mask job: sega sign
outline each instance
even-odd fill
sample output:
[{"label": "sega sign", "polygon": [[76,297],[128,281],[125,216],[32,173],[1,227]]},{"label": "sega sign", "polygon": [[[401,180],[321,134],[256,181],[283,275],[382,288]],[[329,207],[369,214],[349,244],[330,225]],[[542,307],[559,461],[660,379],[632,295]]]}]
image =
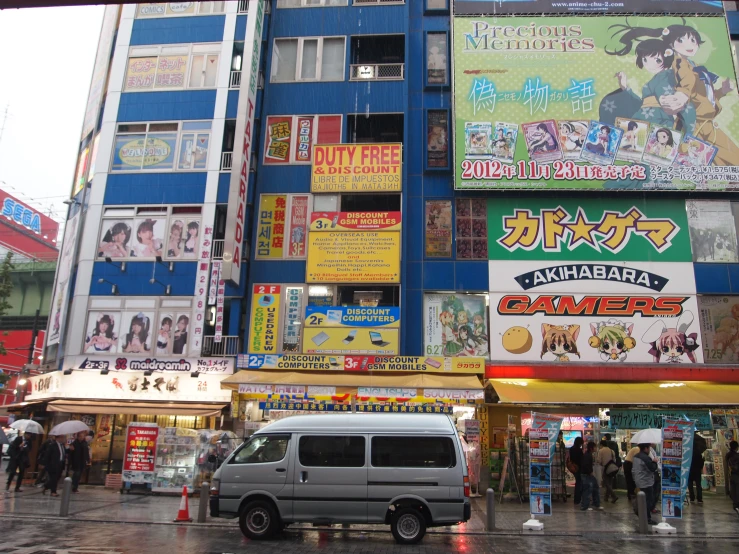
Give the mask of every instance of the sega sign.
[{"label": "sega sign", "polygon": [[40,215],[10,198],[6,197],[3,202],[2,215],[18,224],[23,226],[35,233],[41,233],[41,226]]}]

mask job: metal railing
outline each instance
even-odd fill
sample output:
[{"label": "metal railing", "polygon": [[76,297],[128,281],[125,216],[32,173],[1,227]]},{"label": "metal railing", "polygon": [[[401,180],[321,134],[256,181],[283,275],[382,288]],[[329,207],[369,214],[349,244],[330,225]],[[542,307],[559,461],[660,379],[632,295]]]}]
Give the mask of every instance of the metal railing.
[{"label": "metal railing", "polygon": [[233,152],[222,152],[221,161],[221,165],[220,169],[223,171],[232,170]]},{"label": "metal railing", "polygon": [[373,80],[404,80],[404,63],[384,63],[382,64],[351,64],[350,80],[354,81]]},{"label": "metal railing", "polygon": [[212,240],[211,255],[211,259],[216,260],[223,260],[224,246],[225,241],[222,239]]},{"label": "metal railing", "polygon": [[238,13],[243,14],[248,13],[248,4],[249,4],[248,0],[239,0]]},{"label": "metal railing", "polygon": [[405,4],[405,0],[353,0],[352,5],[378,5],[399,4]]},{"label": "metal railing", "polygon": [[237,356],[240,351],[240,336],[221,336],[221,342],[215,342],[215,336],[205,336],[203,339],[203,344],[201,352],[203,357],[222,357]]},{"label": "metal railing", "polygon": [[229,87],[232,89],[236,89],[240,88],[241,80],[241,71],[236,71],[232,70],[230,74],[230,83]]}]

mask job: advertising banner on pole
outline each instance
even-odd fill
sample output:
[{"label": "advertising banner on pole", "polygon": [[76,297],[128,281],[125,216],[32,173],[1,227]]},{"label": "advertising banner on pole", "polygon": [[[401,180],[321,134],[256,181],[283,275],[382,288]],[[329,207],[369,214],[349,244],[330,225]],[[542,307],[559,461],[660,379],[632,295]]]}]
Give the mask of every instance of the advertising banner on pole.
[{"label": "advertising banner on pole", "polygon": [[692,458],[693,440],[695,429],[695,423],[676,419],[664,418],[662,429],[661,459],[662,467],[661,492],[662,504],[662,518],[682,519],[683,503],[688,483],[688,479]]},{"label": "advertising banner on pole", "polygon": [[598,17],[560,17],[552,20],[527,17],[455,17],[453,23],[454,51],[454,156],[456,189],[697,190],[731,190],[739,188],[739,113],[733,57],[724,17],[630,17],[609,15]]},{"label": "advertising banner on pole", "polygon": [[558,435],[564,418],[535,412],[532,415],[532,423],[529,433],[529,443],[530,511],[531,515],[552,516],[551,482],[551,462],[555,452]]},{"label": "advertising banner on pole", "polygon": [[687,15],[704,14],[723,14],[723,5],[721,1],[692,0],[622,0],[617,2],[603,1],[588,2],[578,1],[557,2],[550,0],[454,0],[453,5],[455,15],[472,15],[489,14],[500,15],[533,14],[539,15],[552,14],[614,14],[618,13],[635,14],[683,14]]}]

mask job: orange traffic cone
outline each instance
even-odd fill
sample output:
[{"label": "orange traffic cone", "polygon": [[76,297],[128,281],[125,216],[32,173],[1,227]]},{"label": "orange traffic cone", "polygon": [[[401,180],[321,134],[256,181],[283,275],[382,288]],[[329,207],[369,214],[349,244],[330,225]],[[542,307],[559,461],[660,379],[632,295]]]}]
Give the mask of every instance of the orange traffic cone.
[{"label": "orange traffic cone", "polygon": [[173,522],[192,522],[192,518],[189,517],[189,512],[188,497],[187,486],[183,486],[183,490],[180,504],[178,513],[176,518]]}]

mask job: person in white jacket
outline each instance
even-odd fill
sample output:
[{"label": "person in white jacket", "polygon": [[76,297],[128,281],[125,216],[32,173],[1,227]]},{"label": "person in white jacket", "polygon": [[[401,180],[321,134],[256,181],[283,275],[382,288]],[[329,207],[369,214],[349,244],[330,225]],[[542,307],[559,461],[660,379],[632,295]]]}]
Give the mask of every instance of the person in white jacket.
[{"label": "person in white jacket", "polygon": [[611,499],[614,504],[618,499],[613,490],[615,479],[618,472],[618,467],[615,462],[614,455],[612,450],[605,439],[601,439],[600,446],[597,456],[597,463],[603,468],[602,473],[602,479],[605,490],[605,501]]}]

